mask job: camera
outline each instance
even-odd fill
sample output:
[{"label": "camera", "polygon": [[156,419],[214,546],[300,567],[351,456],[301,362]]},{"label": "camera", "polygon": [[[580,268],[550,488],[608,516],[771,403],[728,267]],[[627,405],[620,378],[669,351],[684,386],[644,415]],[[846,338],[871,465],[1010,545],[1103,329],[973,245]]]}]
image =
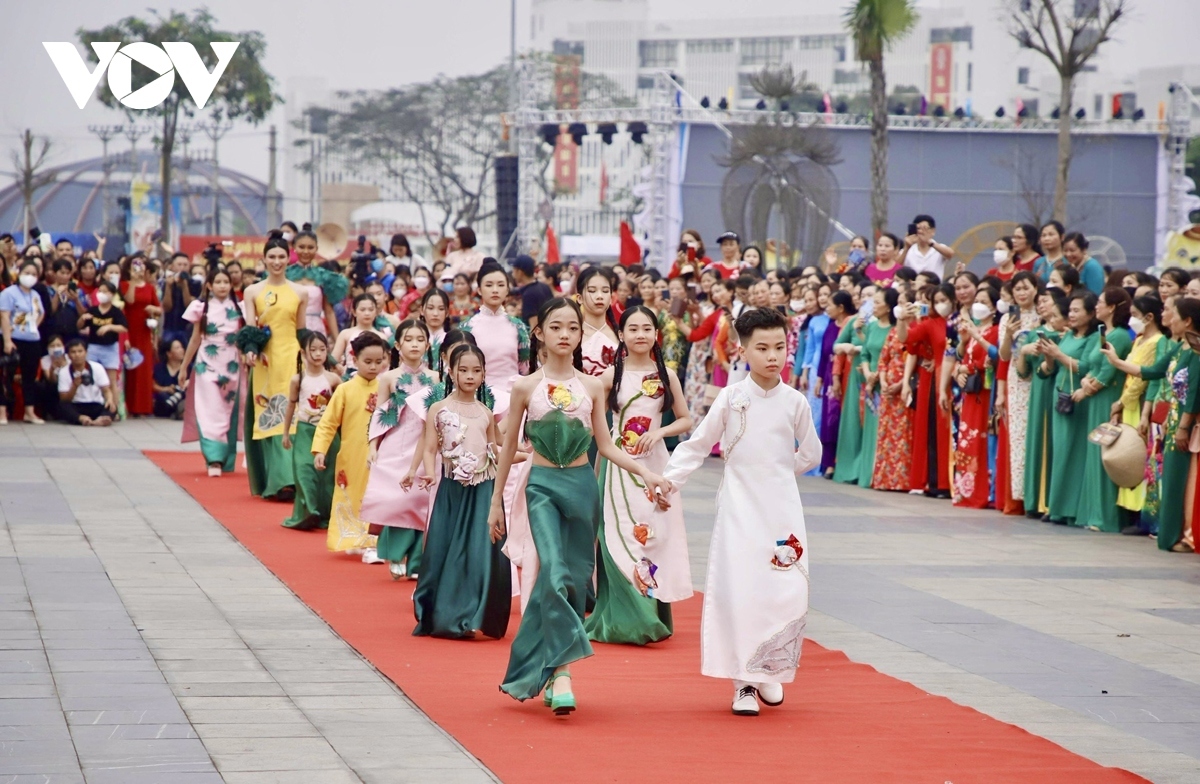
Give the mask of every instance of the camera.
[{"label": "camera", "polygon": [[94,378],[90,369],[81,371],[79,376],[81,385],[84,386],[91,386],[94,382]]},{"label": "camera", "polygon": [[202,255],[206,261],[209,267],[215,265],[221,261],[223,257],[223,250],[221,244],[216,242],[211,242],[202,253]]}]

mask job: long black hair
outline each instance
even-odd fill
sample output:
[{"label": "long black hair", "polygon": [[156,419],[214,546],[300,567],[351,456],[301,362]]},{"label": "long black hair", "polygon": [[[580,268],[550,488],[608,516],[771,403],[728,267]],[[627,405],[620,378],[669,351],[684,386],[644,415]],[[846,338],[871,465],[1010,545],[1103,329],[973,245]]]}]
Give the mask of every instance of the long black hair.
[{"label": "long black hair", "polygon": [[[486,358],[482,350],[472,342],[463,342],[459,345],[455,346],[450,355],[449,362],[449,368],[451,372],[446,374],[444,379],[445,399],[449,399],[454,389],[452,371],[465,356],[472,355],[477,356],[486,375]],[[479,399],[486,382],[481,382],[475,396]]]},{"label": "long black hair", "polygon": [[[233,300],[232,280],[225,268],[214,265],[209,269],[201,297],[204,304],[200,320],[197,325],[201,336],[205,335],[208,321],[209,304],[212,298],[212,285],[218,275],[224,275],[230,279],[231,287],[229,298]],[[243,322],[241,311],[239,307],[239,329]]]},{"label": "long black hair", "polygon": [[538,326],[531,335],[530,358],[530,374],[539,368],[539,354],[542,342],[536,337],[536,332],[542,330],[549,317],[554,311],[564,308],[570,308],[578,319],[580,326],[581,338],[574,351],[572,364],[576,370],[583,370],[582,340],[583,318],[580,306],[575,301],[561,297],[555,297],[545,302],[539,310],[537,317]]},{"label": "long black hair", "polygon": [[326,335],[317,331],[308,331],[300,341],[300,348],[297,354],[297,374],[303,377],[304,365],[304,355],[313,342],[321,342],[325,345],[328,353],[329,347],[329,342]]},{"label": "long black hair", "polygon": [[[625,358],[628,354],[628,349],[621,336],[623,330],[632,316],[639,313],[648,318],[657,331],[657,320],[653,311],[643,305],[638,305],[626,310],[621,317],[618,334],[620,341],[613,365],[613,383],[607,399],[608,408],[614,412],[620,412],[620,405],[618,401],[619,391],[623,375]],[[656,371],[663,390],[662,405],[661,410],[665,412],[673,408],[674,402],[670,375],[664,361],[661,346],[656,338],[650,353],[656,365]]]},{"label": "long black hair", "polygon": [[[421,320],[417,318],[408,318],[403,321],[396,327],[395,334],[395,340],[390,351],[390,369],[396,369],[401,363],[400,346],[404,333],[411,329],[416,328],[422,331],[428,344],[430,340],[430,334],[427,325]],[[428,349],[423,356],[428,360]]]},{"label": "long black hair", "polygon": [[440,375],[445,378],[447,366],[449,365],[447,354],[452,348],[459,344],[464,343],[468,344],[472,346],[477,346],[477,341],[472,333],[459,329],[453,329],[448,331],[440,347],[437,368]]},{"label": "long black hair", "polygon": [[592,265],[585,268],[580,274],[576,283],[575,291],[582,297],[588,282],[594,277],[598,275],[604,278],[610,284],[610,305],[605,312],[605,320],[614,331],[619,329],[611,305],[611,296],[616,287],[613,274],[607,269],[599,265]]}]

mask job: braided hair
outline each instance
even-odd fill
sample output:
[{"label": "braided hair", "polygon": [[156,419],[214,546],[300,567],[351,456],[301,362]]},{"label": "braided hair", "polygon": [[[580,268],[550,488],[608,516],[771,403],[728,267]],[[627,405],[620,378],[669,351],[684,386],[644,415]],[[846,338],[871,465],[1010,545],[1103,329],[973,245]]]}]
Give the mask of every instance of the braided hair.
[{"label": "braided hair", "polygon": [[[625,310],[620,320],[618,335],[620,341],[613,365],[613,383],[606,402],[609,409],[614,412],[619,412],[621,407],[618,400],[620,387],[623,375],[625,358],[628,354],[628,349],[622,337],[623,330],[632,316],[639,313],[648,318],[655,327],[657,334],[657,321],[654,312],[642,304]],[[662,406],[661,410],[665,412],[673,408],[674,400],[669,374],[665,364],[660,344],[656,336],[651,352],[663,390]]]},{"label": "braided hair", "polygon": [[472,346],[477,346],[477,342],[473,334],[460,329],[451,329],[447,334],[441,345],[438,360],[437,368],[439,373],[442,378],[446,378],[446,370],[449,365],[448,356],[452,348],[459,344],[464,343],[468,344]]},{"label": "braided hair", "polygon": [[[537,332],[542,330],[549,317],[553,312],[563,308],[571,308],[578,320],[582,333],[583,318],[580,306],[575,301],[561,297],[555,297],[545,302],[539,310],[537,317],[538,326],[531,335],[530,356],[530,373],[537,371],[539,364],[539,357],[541,342],[537,337]],[[577,370],[583,371],[582,338],[574,350],[572,365]]]},{"label": "braided hair", "polygon": [[[201,298],[204,304],[202,311],[201,318],[197,325],[199,327],[201,336],[205,335],[208,321],[209,306],[212,298],[212,286],[217,276],[224,275],[229,278],[228,272],[223,268],[213,265],[209,269],[205,284],[202,291]],[[239,326],[242,320],[239,315]],[[233,281],[230,279],[231,287]],[[230,294],[232,298],[232,287]]]},{"label": "braided hair", "polygon": [[329,345],[328,338],[322,333],[315,331],[308,331],[303,337],[300,342],[300,348],[297,354],[297,374],[303,376],[304,366],[304,356],[311,345],[315,342],[319,342],[323,343],[328,351]]},{"label": "braided hair", "polygon": [[[470,355],[476,356],[479,360],[482,368],[486,371],[486,359],[482,350],[473,343],[464,341],[457,345],[450,354],[449,367],[451,371],[455,368],[464,357]],[[445,375],[445,399],[449,399],[454,389],[452,372]],[[476,400],[480,400],[485,384],[481,383],[475,394]]]}]

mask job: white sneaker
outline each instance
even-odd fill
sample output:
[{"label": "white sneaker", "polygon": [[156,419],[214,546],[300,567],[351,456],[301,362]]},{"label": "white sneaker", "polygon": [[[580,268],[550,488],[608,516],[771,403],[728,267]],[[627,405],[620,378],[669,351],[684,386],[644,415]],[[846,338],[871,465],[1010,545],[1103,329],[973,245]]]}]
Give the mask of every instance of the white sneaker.
[{"label": "white sneaker", "polygon": [[732,705],[732,714],[742,716],[757,716],[759,712],[757,692],[753,685],[742,681],[734,681],[735,693]]},{"label": "white sneaker", "polygon": [[393,580],[398,580],[404,578],[406,575],[406,565],[402,562],[389,562],[389,570],[392,576]]},{"label": "white sneaker", "polygon": [[386,563],[386,560],[378,557],[376,548],[367,548],[363,551],[362,560],[363,564],[377,564]]},{"label": "white sneaker", "polygon": [[775,707],[781,705],[784,699],[784,691],[783,684],[775,683],[760,683],[755,685],[760,699],[763,704],[770,707]]}]

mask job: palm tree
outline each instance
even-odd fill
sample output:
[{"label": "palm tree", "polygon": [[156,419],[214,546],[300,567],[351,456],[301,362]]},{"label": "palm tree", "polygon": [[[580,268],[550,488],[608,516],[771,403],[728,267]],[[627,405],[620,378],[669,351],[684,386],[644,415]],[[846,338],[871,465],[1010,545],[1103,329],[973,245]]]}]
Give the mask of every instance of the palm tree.
[{"label": "palm tree", "polygon": [[887,93],[884,66],[884,52],[909,32],[916,23],[918,15],[912,0],[857,0],[845,13],[845,23],[854,40],[857,58],[868,65],[871,83],[871,167],[872,189],[871,197],[872,227],[875,236],[886,230],[888,201],[887,184]]}]

